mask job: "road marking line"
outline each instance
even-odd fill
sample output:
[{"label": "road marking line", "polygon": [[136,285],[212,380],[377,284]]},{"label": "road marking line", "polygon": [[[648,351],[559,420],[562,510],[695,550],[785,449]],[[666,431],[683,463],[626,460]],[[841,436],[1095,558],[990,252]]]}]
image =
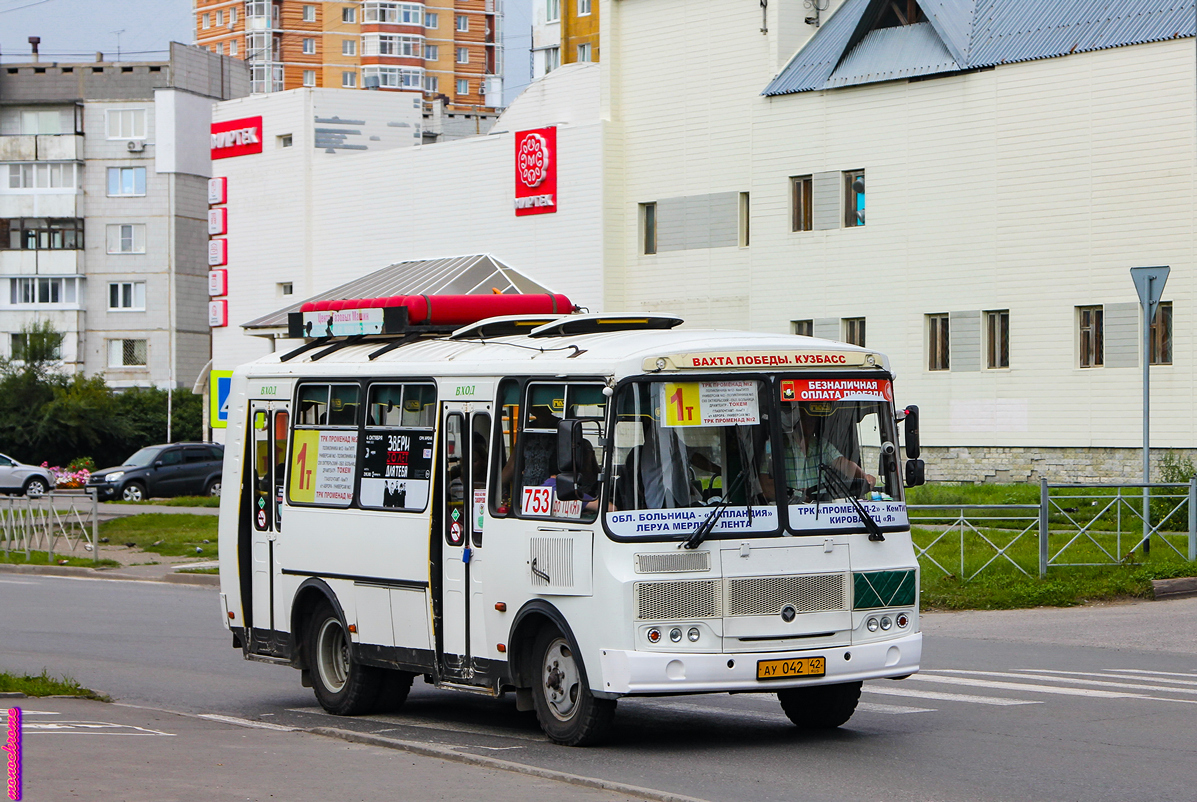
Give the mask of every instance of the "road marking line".
[{"label": "road marking line", "polygon": [[1197,678],[1197,674],[1191,673],[1154,671],[1141,669],[1104,669],[1108,672],[1116,672],[1133,673],[1153,675],[1164,676],[1171,676],[1191,678]]},{"label": "road marking line", "polygon": [[[547,736],[515,730],[507,730],[496,727],[492,728],[477,726],[455,724],[447,721],[409,716],[402,714],[376,714],[368,717],[361,717],[361,720],[366,721],[400,725],[415,728],[489,736],[541,742],[547,741]],[[317,706],[307,708],[289,708],[288,712],[318,715],[338,719]]]},{"label": "road marking line", "polygon": [[266,722],[257,721],[231,716],[216,714],[198,714],[197,718],[218,722],[253,728],[277,731],[283,731],[290,732],[299,730],[297,728]]},{"label": "road marking line", "polygon": [[[691,703],[673,702],[655,702],[639,699],[634,703],[639,706],[655,707],[664,710],[680,710],[719,715],[725,717],[748,719],[755,722],[784,723],[790,721],[780,709],[775,713],[763,710],[758,713],[713,706],[705,706]],[[891,715],[924,712],[936,712],[930,709],[893,705],[866,703],[859,703],[857,709],[869,712]]]},{"label": "road marking line", "polygon": [[976,670],[944,669],[943,673],[989,676],[1038,680],[1046,682],[1071,682],[1077,684],[1151,691],[1193,694],[1197,693],[1197,689],[1163,687],[1163,686],[1081,679],[1068,676],[1053,676],[1007,672],[989,672]]},{"label": "road marking line", "polygon": [[907,678],[913,680],[1008,690],[1021,690],[1033,692],[1099,698],[1119,698],[1164,701],[1188,704],[1197,704],[1197,700],[1147,696],[1140,694],[1089,689],[1068,688],[975,679],[951,676],[933,676],[923,673],[919,673]]},{"label": "road marking line", "polygon": [[1038,700],[1022,700],[985,696],[960,694],[899,688],[874,688],[866,686],[862,691],[869,693],[947,701],[955,701],[996,706],[1009,706],[1035,704],[1044,704]]},{"label": "road marking line", "polygon": [[[1016,671],[1030,673],[1096,677],[1113,678],[1109,673],[1085,672],[1079,672],[1043,669],[1016,669]],[[1128,672],[1127,677],[1113,675],[1120,679],[1124,678],[1183,685],[1197,686],[1197,680],[1189,680],[1171,679],[1160,677],[1137,676]],[[1141,672],[1145,674],[1158,674],[1164,672]],[[1165,691],[1169,689],[1163,686],[1158,686]]]},{"label": "road marking line", "polygon": [[937,712],[933,709],[896,705],[865,702],[859,702],[857,708],[857,712],[868,712],[889,715],[896,715],[914,713]]},{"label": "road marking line", "polygon": [[27,585],[33,585],[38,584],[34,582],[13,580],[0,580],[0,584]]}]

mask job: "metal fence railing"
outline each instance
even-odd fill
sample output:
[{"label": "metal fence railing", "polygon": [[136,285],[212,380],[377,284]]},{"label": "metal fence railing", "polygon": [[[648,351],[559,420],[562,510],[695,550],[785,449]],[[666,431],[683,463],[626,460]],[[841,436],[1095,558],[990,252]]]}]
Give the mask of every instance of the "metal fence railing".
[{"label": "metal fence railing", "polygon": [[21,497],[0,497],[0,544],[7,559],[12,552],[23,552],[27,561],[34,551],[47,552],[49,562],[53,564],[56,554],[65,550],[73,552],[81,542],[90,547],[86,549],[94,560],[99,560],[98,519],[98,501],[94,493],[62,491],[55,491],[37,498]]},{"label": "metal fence railing", "polygon": [[1184,484],[1051,484],[1041,481],[1039,504],[956,504],[910,505],[908,509],[912,530],[916,530],[915,551],[921,563],[967,582],[994,566],[1010,565],[1029,577],[1034,571],[1043,579],[1051,567],[1123,565],[1150,554],[1151,550],[1197,562],[1197,477]]}]

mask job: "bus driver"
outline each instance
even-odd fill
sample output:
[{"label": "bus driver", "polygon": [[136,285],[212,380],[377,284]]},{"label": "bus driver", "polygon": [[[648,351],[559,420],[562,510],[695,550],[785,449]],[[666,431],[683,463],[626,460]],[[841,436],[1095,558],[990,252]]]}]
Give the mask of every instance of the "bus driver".
[{"label": "bus driver", "polygon": [[[783,405],[780,411],[780,421],[783,435],[787,485],[791,494],[799,494],[798,502],[812,501],[819,493],[821,465],[824,470],[833,469],[848,481],[862,480],[866,490],[871,490],[876,483],[876,477],[869,474],[856,463],[844,456],[826,437],[819,420],[806,403]],[[775,500],[774,478],[768,474],[760,474],[761,489],[769,501]]]}]

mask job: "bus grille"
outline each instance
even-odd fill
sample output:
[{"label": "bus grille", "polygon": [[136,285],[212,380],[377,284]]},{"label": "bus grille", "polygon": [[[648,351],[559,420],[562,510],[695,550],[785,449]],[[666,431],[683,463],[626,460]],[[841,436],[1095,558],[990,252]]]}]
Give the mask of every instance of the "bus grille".
[{"label": "bus grille", "polygon": [[737,578],[728,580],[727,604],[729,616],[777,615],[787,605],[793,606],[798,613],[841,610],[847,608],[846,574],[826,574],[772,577]]},{"label": "bus grille", "polygon": [[635,603],[638,620],[661,620],[721,617],[721,582],[716,579],[684,582],[639,582],[634,585]]},{"label": "bus grille", "polygon": [[635,573],[664,573],[705,572],[710,570],[710,559],[711,553],[707,551],[680,551],[672,553],[639,553],[635,555]]}]

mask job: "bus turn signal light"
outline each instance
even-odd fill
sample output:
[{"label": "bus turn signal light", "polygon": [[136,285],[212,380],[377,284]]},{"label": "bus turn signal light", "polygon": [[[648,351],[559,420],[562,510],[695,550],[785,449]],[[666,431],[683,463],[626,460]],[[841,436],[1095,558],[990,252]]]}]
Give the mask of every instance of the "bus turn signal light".
[{"label": "bus turn signal light", "polygon": [[505,602],[496,602],[494,606],[497,611],[502,612],[507,612],[507,606]]},{"label": "bus turn signal light", "polygon": [[497,652],[502,653],[506,653],[506,647],[504,643],[500,643],[496,645]]},{"label": "bus turn signal light", "polygon": [[234,619],[236,614],[232,611],[228,611],[228,615],[229,619]]}]

